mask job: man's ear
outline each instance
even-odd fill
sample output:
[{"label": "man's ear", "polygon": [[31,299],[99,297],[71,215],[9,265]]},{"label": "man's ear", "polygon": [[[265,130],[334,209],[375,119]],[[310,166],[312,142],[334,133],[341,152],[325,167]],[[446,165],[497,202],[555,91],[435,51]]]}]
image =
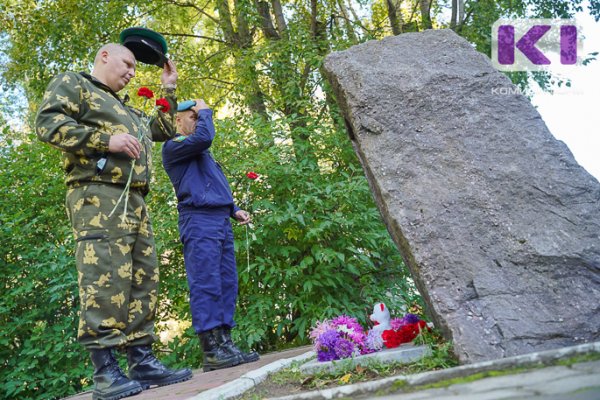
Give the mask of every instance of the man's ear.
[{"label": "man's ear", "polygon": [[[175,119],[176,126],[175,126],[177,130],[181,129],[183,116],[182,115],[181,113],[177,113],[176,116],[176,121]],[[179,133],[184,133],[182,132],[181,132]]]},{"label": "man's ear", "polygon": [[101,59],[103,63],[107,63],[108,62],[109,52],[107,50],[103,50],[101,53]]}]

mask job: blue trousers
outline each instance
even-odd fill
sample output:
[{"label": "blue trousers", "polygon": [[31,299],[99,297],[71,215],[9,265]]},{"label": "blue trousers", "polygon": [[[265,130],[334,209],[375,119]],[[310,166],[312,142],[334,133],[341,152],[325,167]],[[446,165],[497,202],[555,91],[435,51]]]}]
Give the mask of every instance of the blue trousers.
[{"label": "blue trousers", "polygon": [[238,287],[238,281],[234,248],[234,241],[230,218],[230,208],[221,208],[217,209],[185,211],[180,213],[179,220],[180,238],[183,244],[185,265],[190,293],[190,305],[192,317],[192,324],[197,334],[220,326],[225,325],[231,328],[235,326],[234,316]]}]

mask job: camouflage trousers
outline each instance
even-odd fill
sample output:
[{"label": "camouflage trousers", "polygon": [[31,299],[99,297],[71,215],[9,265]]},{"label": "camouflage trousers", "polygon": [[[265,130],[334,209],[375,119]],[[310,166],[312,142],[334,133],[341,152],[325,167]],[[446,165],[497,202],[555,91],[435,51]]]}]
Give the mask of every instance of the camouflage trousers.
[{"label": "camouflage trousers", "polygon": [[154,321],[158,291],[159,274],[153,235],[143,196],[131,190],[129,196],[126,216],[123,220],[124,199],[118,206],[113,215],[109,216],[124,187],[101,184],[91,184],[67,190],[66,199],[67,210],[76,242],[76,258],[81,308],[77,340],[89,350],[109,347],[143,345],[150,344],[156,340],[154,333]]}]

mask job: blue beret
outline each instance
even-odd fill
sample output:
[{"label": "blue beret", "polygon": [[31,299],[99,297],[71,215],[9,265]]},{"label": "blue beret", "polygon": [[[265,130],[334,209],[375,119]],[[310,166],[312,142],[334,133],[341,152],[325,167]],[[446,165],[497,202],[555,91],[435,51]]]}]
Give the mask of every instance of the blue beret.
[{"label": "blue beret", "polygon": [[192,100],[188,100],[181,102],[178,104],[177,111],[180,112],[188,111],[189,110],[196,105],[196,101]]}]

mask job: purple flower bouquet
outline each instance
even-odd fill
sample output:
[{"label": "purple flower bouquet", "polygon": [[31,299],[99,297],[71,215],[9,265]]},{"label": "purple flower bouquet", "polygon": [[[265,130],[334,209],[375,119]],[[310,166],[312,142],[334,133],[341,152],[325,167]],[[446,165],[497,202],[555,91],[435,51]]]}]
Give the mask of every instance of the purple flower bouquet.
[{"label": "purple flower bouquet", "polygon": [[309,336],[312,340],[318,361],[323,362],[348,358],[379,351],[385,348],[393,348],[405,343],[411,342],[428,325],[415,314],[407,314],[401,318],[393,318],[389,322],[391,328],[382,332],[372,329],[365,331],[355,318],[343,315],[330,320],[318,321],[311,330]]},{"label": "purple flower bouquet", "polygon": [[375,349],[369,348],[366,344],[367,337],[362,327],[356,319],[345,315],[342,315],[331,320],[325,320],[321,322],[317,322],[315,326],[311,331],[309,335],[313,342],[318,361],[329,361],[352,357],[373,352]]}]

